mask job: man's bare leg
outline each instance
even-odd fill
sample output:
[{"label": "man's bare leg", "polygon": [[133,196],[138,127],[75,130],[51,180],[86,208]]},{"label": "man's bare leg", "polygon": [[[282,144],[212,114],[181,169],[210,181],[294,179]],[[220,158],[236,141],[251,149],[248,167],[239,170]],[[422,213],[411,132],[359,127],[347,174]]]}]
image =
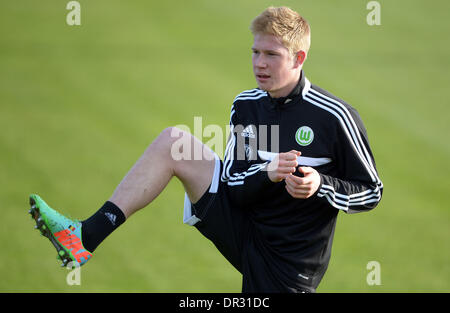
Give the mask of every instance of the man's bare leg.
[{"label": "man's bare leg", "polygon": [[[139,209],[143,208],[153,201],[165,188],[174,175],[182,182],[187,193],[192,203],[197,202],[208,188],[211,182],[213,176],[215,163],[213,152],[200,141],[190,134],[175,128],[167,128],[154,140],[124,178],[118,186],[109,201],[118,206],[123,212],[126,218],[130,216]],[[173,146],[175,142],[180,140],[182,137],[184,142],[190,144],[190,152],[188,159],[174,160],[173,153]],[[202,151],[201,160],[194,160],[194,151]],[[176,149],[175,153],[180,153],[183,151]]]},{"label": "man's bare leg", "polygon": [[[168,128],[163,131],[152,143],[124,178],[116,189],[112,196],[100,209],[87,219],[81,222],[67,218],[47,205],[37,194],[30,195],[30,213],[36,221],[36,227],[48,238],[55,247],[64,266],[75,260],[81,265],[86,263],[92,256],[93,252],[103,240],[123,223],[135,212],[151,203],[164,189],[172,177],[176,176],[183,184],[192,203],[197,202],[206,191],[211,182],[214,173],[215,161],[215,154],[192,135],[174,128]],[[183,137],[183,145],[177,145]],[[173,158],[179,156],[183,152],[183,158]]]}]

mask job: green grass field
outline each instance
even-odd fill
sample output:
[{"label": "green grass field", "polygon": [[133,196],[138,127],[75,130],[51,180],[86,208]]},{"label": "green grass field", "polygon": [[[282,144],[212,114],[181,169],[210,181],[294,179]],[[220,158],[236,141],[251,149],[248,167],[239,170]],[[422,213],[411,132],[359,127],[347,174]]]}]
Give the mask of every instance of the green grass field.
[{"label": "green grass field", "polygon": [[[198,0],[186,1],[81,1],[81,26],[66,25],[67,1],[47,0],[1,1],[0,8],[0,213],[0,292],[129,292],[241,292],[241,277],[197,230],[182,223],[183,188],[175,179],[155,202],[135,215],[98,248],[92,261],[81,269],[81,286],[66,285],[68,270],[59,267],[54,248],[33,229],[34,223],[28,215],[28,194],[37,192],[52,206],[75,218],[86,219],[109,198],[118,183],[152,140],[166,127],[181,124],[192,126],[195,115],[203,117],[203,124],[227,125],[231,103],[239,91],[256,87],[251,68],[251,35],[248,29],[251,20],[269,5],[287,5],[303,14],[312,25],[312,46],[304,70],[311,81],[352,104],[360,113],[367,129],[385,191],[382,202],[372,212],[353,215],[339,214],[330,266],[317,292],[450,292],[450,206],[447,198],[450,190],[449,95],[450,52],[448,15],[449,1],[381,1],[381,26],[367,26],[367,1],[356,0],[284,1],[249,0],[241,1]],[[374,260],[381,264],[381,286],[370,286],[366,283],[367,263]]]}]

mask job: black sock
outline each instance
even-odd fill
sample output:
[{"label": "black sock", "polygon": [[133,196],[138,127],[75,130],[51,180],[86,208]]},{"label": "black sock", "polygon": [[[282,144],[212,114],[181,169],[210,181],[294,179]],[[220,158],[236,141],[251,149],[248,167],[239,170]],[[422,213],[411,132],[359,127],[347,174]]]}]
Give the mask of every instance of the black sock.
[{"label": "black sock", "polygon": [[82,242],[85,249],[92,253],[102,241],[123,223],[124,223],[126,219],[123,213],[114,203],[107,201],[96,213],[86,220],[81,222],[82,224]]}]

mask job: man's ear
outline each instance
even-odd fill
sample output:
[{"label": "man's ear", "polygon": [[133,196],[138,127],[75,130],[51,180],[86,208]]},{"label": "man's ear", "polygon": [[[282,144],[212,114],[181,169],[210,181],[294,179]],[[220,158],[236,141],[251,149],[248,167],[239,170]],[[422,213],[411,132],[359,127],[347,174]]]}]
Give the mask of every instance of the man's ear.
[{"label": "man's ear", "polygon": [[307,55],[305,51],[301,50],[300,51],[296,53],[295,58],[295,68],[299,67],[297,66],[302,66],[303,64],[306,59]]}]

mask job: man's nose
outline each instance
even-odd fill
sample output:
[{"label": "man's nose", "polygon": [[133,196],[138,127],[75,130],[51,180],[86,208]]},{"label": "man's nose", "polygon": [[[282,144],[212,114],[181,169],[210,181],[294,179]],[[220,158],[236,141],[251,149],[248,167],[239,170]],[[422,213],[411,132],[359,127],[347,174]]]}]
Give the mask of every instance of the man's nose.
[{"label": "man's nose", "polygon": [[255,60],[255,66],[259,68],[265,68],[267,67],[267,63],[264,57],[265,56],[259,55],[258,55]]}]

